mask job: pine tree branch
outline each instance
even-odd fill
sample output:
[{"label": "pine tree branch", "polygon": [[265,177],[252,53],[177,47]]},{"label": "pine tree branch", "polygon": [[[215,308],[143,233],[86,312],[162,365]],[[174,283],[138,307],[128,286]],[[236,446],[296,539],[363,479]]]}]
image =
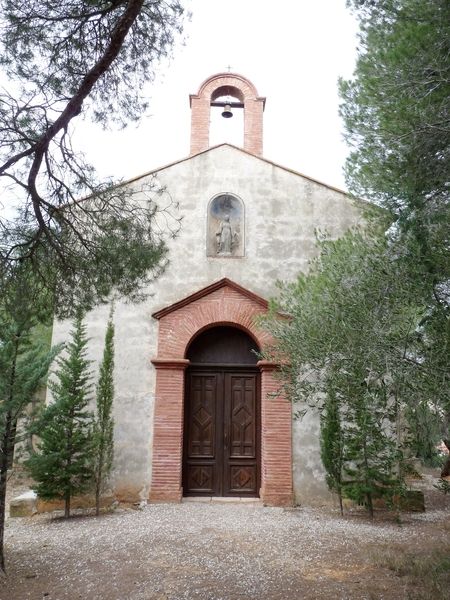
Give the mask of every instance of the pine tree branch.
[{"label": "pine tree branch", "polygon": [[118,55],[121,49],[126,36],[143,6],[144,0],[130,0],[124,13],[113,30],[110,41],[103,54],[97,62],[85,76],[82,81],[76,94],[71,98],[66,107],[58,118],[48,129],[45,133],[25,156],[35,154],[30,168],[28,179],[28,188],[34,211],[40,229],[44,231],[51,244],[55,247],[51,233],[44,219],[41,207],[43,200],[38,191],[36,182],[42,162],[51,142],[62,130],[66,130],[71,120],[80,113],[84,101],[88,96],[96,83],[108,70]]}]

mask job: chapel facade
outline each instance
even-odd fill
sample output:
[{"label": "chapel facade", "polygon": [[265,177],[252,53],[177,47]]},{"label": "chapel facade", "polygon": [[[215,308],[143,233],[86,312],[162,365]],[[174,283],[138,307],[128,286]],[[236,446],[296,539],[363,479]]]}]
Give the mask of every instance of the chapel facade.
[{"label": "chapel facade", "polygon": [[[265,100],[247,78],[233,73],[220,73],[208,78],[190,99],[192,117],[190,156],[128,182],[136,191],[143,183],[156,179],[178,205],[178,214],[182,219],[179,235],[169,242],[169,265],[152,285],[147,299],[139,304],[119,303],[115,310],[115,455],[112,484],[118,500],[181,501],[184,496],[258,498],[268,505],[314,504],[329,499],[320,458],[318,421],[311,416],[294,421],[291,400],[280,395],[275,364],[260,359],[259,353],[272,340],[258,323],[258,318],[266,313],[269,299],[277,294],[277,280],[294,280],[316,254],[315,233],[318,228],[337,238],[362,220],[361,206],[342,191],[326,185],[263,158],[263,116]],[[244,110],[244,148],[225,144],[209,147],[210,106],[222,106],[225,113]],[[87,315],[90,359],[100,361],[109,307],[99,307]],[[56,322],[54,328],[54,343],[66,340],[71,326],[69,322]]]}]

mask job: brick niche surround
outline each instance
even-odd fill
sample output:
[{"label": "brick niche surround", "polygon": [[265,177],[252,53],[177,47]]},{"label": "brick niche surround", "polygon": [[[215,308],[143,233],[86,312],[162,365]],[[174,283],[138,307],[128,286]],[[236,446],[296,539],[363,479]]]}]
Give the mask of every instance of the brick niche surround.
[{"label": "brick niche surround", "polygon": [[[182,486],[183,418],[185,370],[189,365],[189,360],[185,358],[189,344],[199,333],[213,326],[228,325],[242,329],[252,337],[262,349],[270,342],[270,336],[256,327],[254,318],[267,312],[267,301],[225,278],[172,305],[154,313],[153,317],[159,320],[158,356],[151,361],[156,369],[156,382],[153,449],[152,480],[150,501],[180,502],[183,494]],[[275,395],[279,385],[274,376],[277,365],[260,360],[257,364],[261,373],[261,483],[260,496],[265,504],[273,506],[287,506],[293,504],[292,471],[292,413],[291,404],[287,399]]]},{"label": "brick niche surround", "polygon": [[211,102],[222,96],[230,96],[237,99],[243,105],[244,113],[244,149],[259,156],[263,154],[263,114],[266,98],[258,96],[255,86],[247,79],[240,75],[233,73],[220,73],[210,77],[202,83],[196,95],[190,95],[191,117],[191,156],[209,148],[209,131]]}]

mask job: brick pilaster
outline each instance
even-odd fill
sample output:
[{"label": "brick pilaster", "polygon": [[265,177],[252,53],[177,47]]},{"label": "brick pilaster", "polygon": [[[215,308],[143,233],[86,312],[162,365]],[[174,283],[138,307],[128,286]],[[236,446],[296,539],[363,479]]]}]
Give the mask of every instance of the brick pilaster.
[{"label": "brick pilaster", "polygon": [[260,495],[265,504],[271,506],[291,506],[293,502],[292,459],[292,410],[291,403],[285,398],[279,395],[280,382],[275,379],[276,364],[261,360],[257,364],[261,372],[261,491]]},{"label": "brick pilaster", "polygon": [[191,149],[190,154],[192,155],[208,149],[209,145],[210,115],[210,99],[205,96],[198,96],[190,95],[191,107]]},{"label": "brick pilaster", "polygon": [[263,153],[263,104],[260,99],[256,98],[254,99],[250,98],[245,100],[244,115],[244,149],[261,157]]},{"label": "brick pilaster", "polygon": [[155,359],[151,361],[156,369],[156,390],[154,423],[152,483],[150,497],[150,501],[180,502],[182,497],[181,477],[182,469],[183,415],[184,377],[184,372],[189,364],[189,360],[183,359]]}]

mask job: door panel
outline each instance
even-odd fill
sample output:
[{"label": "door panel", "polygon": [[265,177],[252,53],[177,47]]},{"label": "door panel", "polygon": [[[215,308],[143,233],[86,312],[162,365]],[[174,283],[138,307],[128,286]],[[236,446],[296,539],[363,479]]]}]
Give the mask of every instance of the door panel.
[{"label": "door panel", "polygon": [[185,495],[209,495],[228,496],[232,495],[257,496],[259,485],[259,453],[258,372],[231,371],[224,368],[206,369],[192,369],[187,372],[186,389],[183,473],[183,486]]},{"label": "door panel", "polygon": [[229,477],[228,481],[230,482],[229,491],[230,495],[249,496],[257,496],[257,476],[256,465],[235,465],[229,464]]},{"label": "door panel", "polygon": [[224,373],[224,470],[223,479],[225,495],[243,495],[257,496],[257,408],[256,404],[257,396],[257,373]]},{"label": "door panel", "polygon": [[199,495],[206,494],[211,495],[215,495],[216,491],[215,480],[215,465],[207,464],[202,465],[198,464],[187,463],[186,469],[185,480],[186,482],[184,487],[192,494]]},{"label": "door panel", "polygon": [[217,375],[211,375],[205,376],[193,374],[191,379],[190,394],[189,433],[188,458],[200,457],[205,458],[215,458],[215,452],[216,409],[217,385]]},{"label": "door panel", "polygon": [[233,374],[225,374],[225,395],[229,402],[226,407],[226,422],[229,426],[230,432],[230,440],[229,457],[238,458],[256,458],[256,395],[255,376],[245,376]]},{"label": "door panel", "polygon": [[193,372],[188,374],[187,388],[184,445],[183,486],[186,491],[195,495],[216,495],[220,493],[220,481],[218,475],[218,469],[221,465],[221,457],[217,456],[218,440],[218,429],[221,425],[222,419],[216,408],[221,405],[221,373],[201,372]]}]

